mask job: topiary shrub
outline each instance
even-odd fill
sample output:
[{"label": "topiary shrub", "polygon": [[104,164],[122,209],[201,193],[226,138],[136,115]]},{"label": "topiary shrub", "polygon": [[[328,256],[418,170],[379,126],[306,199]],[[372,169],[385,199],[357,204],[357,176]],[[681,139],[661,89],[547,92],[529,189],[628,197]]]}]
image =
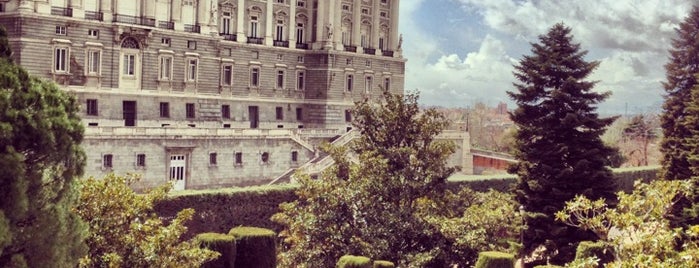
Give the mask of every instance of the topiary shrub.
[{"label": "topiary shrub", "polygon": [[205,263],[200,267],[205,268],[233,268],[235,264],[236,254],[236,242],[235,237],[226,234],[214,233],[203,233],[196,236],[196,240],[201,247],[219,252],[221,256],[214,260]]},{"label": "topiary shrub", "polygon": [[395,268],[395,266],[393,262],[382,260],[378,260],[373,262],[373,268]]},{"label": "topiary shrub", "polygon": [[599,263],[601,265],[614,261],[614,257],[613,250],[611,247],[600,241],[596,242],[588,241],[581,241],[577,247],[575,259],[581,259],[591,257],[596,257],[600,260]]},{"label": "topiary shrub", "polygon": [[514,255],[507,253],[492,251],[487,251],[485,252],[481,252],[475,265],[475,268],[514,268],[515,260]]},{"label": "topiary shrub", "polygon": [[344,255],[338,260],[337,264],[337,268],[372,268],[372,262],[370,258],[362,256]]},{"label": "topiary shrub", "polygon": [[258,268],[272,268],[276,267],[276,236],[275,232],[269,229],[253,227],[237,227],[230,230],[229,235],[235,236],[237,247],[236,252],[235,267]]}]

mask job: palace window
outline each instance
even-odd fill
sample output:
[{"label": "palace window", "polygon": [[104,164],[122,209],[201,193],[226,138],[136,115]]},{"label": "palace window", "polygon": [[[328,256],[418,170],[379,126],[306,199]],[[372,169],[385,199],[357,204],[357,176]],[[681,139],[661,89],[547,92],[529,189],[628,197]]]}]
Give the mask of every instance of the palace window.
[{"label": "palace window", "polygon": [[353,88],[353,76],[352,74],[348,74],[346,78],[346,91],[351,92]]},{"label": "palace window", "polygon": [[196,82],[198,77],[198,59],[191,58],[187,59],[186,77],[186,81],[191,82]]},{"label": "palace window", "polygon": [[98,114],[98,100],[96,99],[87,99],[86,102],[86,114],[92,116],[97,116]]},{"label": "palace window", "polygon": [[86,56],[87,64],[87,74],[90,75],[99,75],[100,73],[101,61],[101,50],[88,49],[87,52],[87,58]]},{"label": "palace window", "polygon": [[283,89],[284,87],[284,76],[285,72],[283,70],[279,70],[277,71],[276,88],[279,89]]},{"label": "palace window", "polygon": [[231,117],[230,109],[230,105],[222,105],[221,108],[221,117],[225,119],[230,119]]},{"label": "palace window", "polygon": [[195,118],[195,107],[194,103],[186,103],[186,118],[191,119]]},{"label": "palace window", "polygon": [[297,85],[296,89],[299,90],[304,90],[305,86],[305,72],[303,71],[299,71],[297,74]]},{"label": "palace window", "polygon": [[136,166],[141,168],[146,166],[146,155],[144,154],[137,154],[136,161]]},{"label": "palace window", "polygon": [[160,117],[163,118],[168,118],[170,117],[170,113],[169,104],[168,102],[161,102],[159,103]]},{"label": "palace window", "polygon": [[257,67],[253,67],[252,69],[251,67],[250,82],[250,86],[253,87],[258,87],[259,85],[259,81],[260,69]]},{"label": "palace window", "polygon": [[159,80],[166,81],[171,81],[172,79],[173,65],[172,67],[173,57],[171,56],[161,56],[160,58],[159,71]]},{"label": "palace window", "polygon": [[279,120],[283,120],[283,107],[276,107],[275,111],[276,113],[276,119]]},{"label": "palace window", "polygon": [[221,85],[228,86],[232,85],[232,65],[224,65],[222,66],[221,81]]},{"label": "palace window", "polygon": [[55,48],[54,53],[54,72],[59,73],[67,73],[69,70],[69,66],[68,62],[69,56],[69,48],[64,46],[60,46]]}]

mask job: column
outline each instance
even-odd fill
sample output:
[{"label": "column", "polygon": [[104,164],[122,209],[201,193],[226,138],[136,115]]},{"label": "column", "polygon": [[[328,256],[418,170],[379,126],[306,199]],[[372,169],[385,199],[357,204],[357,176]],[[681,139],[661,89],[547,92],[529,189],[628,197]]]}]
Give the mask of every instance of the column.
[{"label": "column", "polygon": [[316,31],[315,26],[313,23],[315,16],[313,10],[313,5],[312,1],[307,1],[306,3],[306,7],[308,14],[308,20],[304,27],[305,43],[311,45],[315,40],[313,37]]},{"label": "column", "polygon": [[391,0],[391,6],[389,14],[392,17],[390,18],[391,22],[389,42],[389,49],[396,51],[398,50],[399,36],[399,0]]},{"label": "column", "polygon": [[[209,17],[210,0],[198,0],[197,3],[197,7],[196,11],[197,13],[197,17],[196,24],[203,28],[204,27],[209,24]],[[204,32],[203,29],[202,32]]]},{"label": "column", "polygon": [[172,0],[171,9],[171,19],[174,24],[175,28],[175,30],[179,31],[183,31],[184,30],[184,26],[181,20],[182,14],[182,0]]},{"label": "column", "polygon": [[[314,49],[318,49],[322,48],[325,43],[327,39],[326,32],[327,20],[325,20],[327,7],[326,9],[327,1],[318,1],[317,8],[316,17],[317,15],[315,28],[316,36],[316,41],[314,45]],[[313,23],[312,21],[309,23]]]},{"label": "column", "polygon": [[377,53],[378,51],[378,43],[380,28],[380,1],[376,1],[373,1],[372,14],[371,36],[370,45],[371,43],[370,48],[372,48],[377,49]]},{"label": "column", "polygon": [[99,11],[103,13],[103,20],[107,22],[109,22],[113,21],[113,14],[112,1],[110,0],[100,0],[100,6]]},{"label": "column", "polygon": [[337,48],[342,49],[342,3],[338,0],[331,0],[331,4],[330,17],[332,21],[333,31],[333,40],[330,41],[333,42],[333,47]]},{"label": "column", "polygon": [[296,12],[297,0],[290,0],[289,24],[288,35],[289,47],[291,48],[295,48],[296,42]]},{"label": "column", "polygon": [[273,44],[273,32],[274,26],[276,22],[273,11],[273,0],[267,0],[265,14],[266,12],[265,19],[265,27],[264,40],[264,44],[268,46],[272,46]]},{"label": "column", "polygon": [[155,4],[156,6],[155,0],[144,0],[144,6],[142,14],[145,18],[151,19],[155,19]]},{"label": "column", "polygon": [[352,36],[351,41],[352,45],[357,47],[359,51],[359,49],[361,46],[361,24],[362,26],[361,17],[361,0],[354,0],[353,3],[353,7],[352,30]]},{"label": "column", "polygon": [[236,31],[237,38],[237,42],[246,43],[247,41],[247,36],[244,30],[246,28],[244,27],[247,22],[247,18],[245,15],[245,8],[246,10],[245,0],[238,0],[237,2]]}]

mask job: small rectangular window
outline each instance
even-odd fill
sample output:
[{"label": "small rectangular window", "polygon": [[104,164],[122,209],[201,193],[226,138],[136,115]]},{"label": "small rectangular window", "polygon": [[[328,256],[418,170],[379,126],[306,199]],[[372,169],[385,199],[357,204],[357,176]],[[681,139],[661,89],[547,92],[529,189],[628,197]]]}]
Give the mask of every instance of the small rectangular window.
[{"label": "small rectangular window", "polygon": [[111,169],[113,166],[113,155],[111,154],[104,154],[103,157],[102,165],[104,169]]},{"label": "small rectangular window", "polygon": [[353,88],[353,76],[354,75],[351,74],[347,75],[346,84],[346,91],[351,92]]},{"label": "small rectangular window", "polygon": [[134,76],[135,74],[135,55],[131,54],[127,54],[129,55],[124,55],[124,59],[123,66],[124,67],[123,74],[129,76]]},{"label": "small rectangular window", "polygon": [[87,115],[93,116],[97,116],[98,114],[98,100],[96,99],[87,99],[86,103],[87,108],[86,111]]},{"label": "small rectangular window", "polygon": [[362,8],[361,13],[367,15],[369,14],[369,9],[365,8]]},{"label": "small rectangular window", "polygon": [[58,35],[66,35],[67,33],[66,26],[56,26],[55,29],[55,34]]},{"label": "small rectangular window", "polygon": [[209,154],[209,165],[213,166],[217,165],[217,153],[215,152],[213,152]]},{"label": "small rectangular window", "polygon": [[366,60],[365,65],[367,67],[371,67],[371,61],[370,60]]},{"label": "small rectangular window", "polygon": [[258,68],[252,68],[251,71],[251,75],[250,86],[254,87],[258,87],[259,85],[259,75],[260,69]]},{"label": "small rectangular window", "polygon": [[146,165],[146,155],[144,154],[137,154],[136,165],[138,167],[145,167]]},{"label": "small rectangular window", "polygon": [[384,89],[382,89],[386,91],[390,90],[390,85],[391,79],[387,77],[384,80]]},{"label": "small rectangular window", "polygon": [[93,29],[89,29],[88,32],[88,36],[94,38],[98,38],[99,36],[99,30]]},{"label": "small rectangular window", "polygon": [[164,37],[162,38],[161,39],[161,45],[169,47],[171,44],[171,39],[168,37]]},{"label": "small rectangular window", "polygon": [[172,80],[172,65],[173,57],[171,56],[162,56],[160,59],[160,66],[159,79],[163,81],[168,81]]},{"label": "small rectangular window", "polygon": [[160,117],[163,118],[169,118],[170,116],[169,103],[167,102],[160,102]]},{"label": "small rectangular window", "polygon": [[222,118],[226,119],[230,119],[231,118],[230,107],[229,105],[222,105],[221,108],[221,114]]},{"label": "small rectangular window", "polygon": [[345,110],[345,121],[347,122],[351,122],[352,120],[352,115],[350,110]]},{"label": "small rectangular window", "polygon": [[283,107],[276,107],[275,112],[276,110],[276,119],[279,120],[283,120]]},{"label": "small rectangular window", "polygon": [[305,84],[305,72],[301,71],[300,70],[297,74],[297,90],[304,90]]},{"label": "small rectangular window", "polygon": [[191,49],[196,50],[197,46],[197,42],[196,41],[188,40],[187,43],[187,48]]},{"label": "small rectangular window", "polygon": [[304,57],[302,56],[297,56],[297,62],[299,63],[303,63],[304,61]]},{"label": "small rectangular window", "polygon": [[283,70],[279,70],[277,71],[276,88],[279,89],[283,89],[284,85],[284,72]]},{"label": "small rectangular window", "polygon": [[236,152],[235,155],[235,164],[238,165],[242,165],[243,161],[243,156],[242,152]]},{"label": "small rectangular window", "polygon": [[372,87],[372,78],[371,76],[367,76],[365,79],[365,93],[369,93],[371,91]]},{"label": "small rectangular window", "polygon": [[296,117],[297,121],[302,121],[303,119],[303,109],[299,107],[300,108],[296,108]]},{"label": "small rectangular window", "polygon": [[191,118],[195,118],[195,107],[194,103],[186,103],[186,118],[193,119]]},{"label": "small rectangular window", "polygon": [[291,161],[294,162],[298,162],[298,152],[296,151],[292,151],[291,154]]},{"label": "small rectangular window", "polygon": [[227,86],[233,85],[232,84],[232,66],[230,65],[224,65],[222,68],[222,79],[221,84]]},{"label": "small rectangular window", "polygon": [[193,82],[197,81],[198,61],[197,59],[189,59],[187,62],[188,66],[187,67],[187,81],[192,82]]},{"label": "small rectangular window", "polygon": [[305,2],[300,0],[297,2],[297,7],[305,7]]},{"label": "small rectangular window", "polygon": [[97,50],[88,50],[87,55],[87,73],[91,75],[97,75],[100,73],[101,51]]}]

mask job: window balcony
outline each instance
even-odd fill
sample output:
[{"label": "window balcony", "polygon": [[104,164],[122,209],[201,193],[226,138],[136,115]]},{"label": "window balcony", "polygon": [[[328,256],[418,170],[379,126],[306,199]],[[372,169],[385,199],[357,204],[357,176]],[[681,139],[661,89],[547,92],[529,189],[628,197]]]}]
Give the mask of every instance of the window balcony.
[{"label": "window balcony", "polygon": [[307,50],[309,49],[309,45],[305,43],[296,43],[296,46],[294,46],[298,49],[303,49]]},{"label": "window balcony", "polygon": [[387,51],[382,51],[382,55],[388,57],[392,57],[394,56],[394,52],[392,51],[385,50]]},{"label": "window balcony", "polygon": [[237,36],[236,34],[224,33],[219,33],[219,36],[222,36],[224,40],[229,41],[237,41]]},{"label": "window balcony", "polygon": [[73,10],[70,8],[60,7],[52,6],[51,9],[51,15],[64,16],[68,17],[72,17]]},{"label": "window balcony", "polygon": [[364,52],[365,54],[374,55],[376,54],[376,49],[372,48],[364,48]]},{"label": "window balcony", "polygon": [[103,21],[103,14],[102,12],[94,11],[85,11],[85,18],[86,20],[90,20]]},{"label": "window balcony", "polygon": [[289,43],[288,41],[278,40],[274,40],[273,42],[273,46],[278,47],[289,47]]},{"label": "window balcony", "polygon": [[352,52],[357,52],[357,48],[356,46],[346,45],[345,44],[344,49],[345,51]]},{"label": "window balcony", "polygon": [[263,44],[263,38],[257,37],[248,37],[247,39],[247,43],[252,44]]},{"label": "window balcony", "polygon": [[174,22],[170,21],[159,21],[158,24],[158,28],[173,30],[174,28]]},{"label": "window balcony", "polygon": [[155,19],[150,18],[146,18],[134,16],[118,14],[114,17],[114,22],[124,23],[131,24],[140,25],[144,26],[155,27]]},{"label": "window balcony", "polygon": [[200,33],[201,31],[201,27],[199,25],[195,25],[185,24],[184,26],[184,30],[185,32],[196,33]]}]

